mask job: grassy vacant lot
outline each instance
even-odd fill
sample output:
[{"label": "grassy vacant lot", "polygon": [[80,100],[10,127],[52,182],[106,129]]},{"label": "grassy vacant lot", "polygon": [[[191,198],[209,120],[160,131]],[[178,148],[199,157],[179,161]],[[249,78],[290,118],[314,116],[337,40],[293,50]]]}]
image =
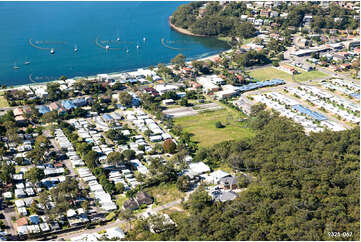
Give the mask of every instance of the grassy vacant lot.
[{"label": "grassy vacant lot", "polygon": [[[174,119],[175,124],[183,127],[185,131],[189,132],[194,134],[193,140],[199,142],[200,147],[207,147],[228,140],[236,140],[252,136],[253,132],[242,123],[238,121],[241,117],[241,114],[237,111],[226,108],[218,110],[203,112],[197,115],[193,116],[188,116]],[[220,120],[225,127],[223,128],[216,128],[216,122]]]},{"label": "grassy vacant lot", "polygon": [[185,193],[179,191],[176,186],[175,184],[160,184],[160,185],[144,189],[144,191],[154,198],[158,205],[162,205],[179,199],[184,197]]},{"label": "grassy vacant lot", "polygon": [[[275,78],[284,79],[282,80],[288,81],[292,81],[292,75],[289,74],[280,70],[276,69],[272,67],[267,67],[265,68],[261,68],[250,71],[250,76],[254,77],[256,79],[261,81],[268,80]],[[312,79],[326,78],[328,75],[316,70],[317,71],[305,72],[300,73],[302,74],[297,74],[295,77],[297,81],[306,81]]]},{"label": "grassy vacant lot", "polygon": [[1,94],[0,92],[0,108],[9,107],[9,105],[7,101],[3,95],[3,91]]}]

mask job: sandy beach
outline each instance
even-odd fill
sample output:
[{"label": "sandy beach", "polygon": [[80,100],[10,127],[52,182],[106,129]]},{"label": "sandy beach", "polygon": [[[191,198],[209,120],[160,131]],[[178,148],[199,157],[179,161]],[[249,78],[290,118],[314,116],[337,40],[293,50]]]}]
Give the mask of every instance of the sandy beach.
[{"label": "sandy beach", "polygon": [[196,34],[193,33],[188,30],[178,27],[177,27],[171,23],[172,16],[171,15],[168,19],[168,22],[171,28],[175,30],[180,33],[187,35],[201,37],[207,37],[206,35],[202,35]]}]

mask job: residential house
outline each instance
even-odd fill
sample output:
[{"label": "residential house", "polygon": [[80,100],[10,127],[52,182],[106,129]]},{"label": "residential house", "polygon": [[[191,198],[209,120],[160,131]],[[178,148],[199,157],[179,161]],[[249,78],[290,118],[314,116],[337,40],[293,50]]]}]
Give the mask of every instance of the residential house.
[{"label": "residential house", "polygon": [[141,191],[136,194],[135,198],[139,206],[140,206],[144,204],[149,205],[153,203],[153,199],[145,192]]},{"label": "residential house", "polygon": [[42,105],[40,106],[37,107],[37,108],[40,114],[44,114],[48,112],[50,112],[50,110],[48,106]]},{"label": "residential house", "polygon": [[137,207],[139,207],[137,202],[133,199],[129,199],[125,201],[123,205],[123,209],[128,210],[126,209],[135,210],[139,208]]},{"label": "residential house", "polygon": [[237,188],[237,184],[238,182],[236,178],[232,176],[227,176],[220,178],[220,180],[219,181],[223,188],[224,189],[228,189],[232,190]]}]

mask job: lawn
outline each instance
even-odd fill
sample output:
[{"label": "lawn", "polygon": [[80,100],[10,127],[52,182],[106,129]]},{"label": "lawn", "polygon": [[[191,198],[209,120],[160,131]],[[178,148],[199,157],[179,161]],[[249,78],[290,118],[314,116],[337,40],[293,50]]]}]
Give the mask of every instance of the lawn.
[{"label": "lawn", "polygon": [[[200,147],[208,147],[221,142],[228,140],[237,140],[248,137],[253,136],[252,130],[246,127],[245,128],[245,124],[238,121],[241,117],[241,113],[231,109],[227,108],[219,110],[202,112],[200,114],[192,116],[181,117],[174,120],[176,125],[179,125],[183,127],[185,131],[195,134],[192,138],[193,140],[199,142]],[[216,128],[216,122],[220,120],[225,127],[221,128]]]},{"label": "lawn", "polygon": [[149,195],[153,197],[158,205],[162,205],[179,199],[184,197],[185,193],[179,191],[176,186],[175,184],[160,184],[160,185],[144,189],[144,191],[148,193]]},{"label": "lawn", "polygon": [[[272,67],[268,67],[264,68],[260,68],[250,71],[249,75],[256,79],[261,81],[268,80],[275,78],[284,79],[282,80],[288,81],[292,81],[292,75]],[[324,78],[328,77],[328,75],[322,72],[315,70],[317,71],[303,72],[300,74],[295,75],[295,77],[297,81],[306,81],[312,79]]]}]

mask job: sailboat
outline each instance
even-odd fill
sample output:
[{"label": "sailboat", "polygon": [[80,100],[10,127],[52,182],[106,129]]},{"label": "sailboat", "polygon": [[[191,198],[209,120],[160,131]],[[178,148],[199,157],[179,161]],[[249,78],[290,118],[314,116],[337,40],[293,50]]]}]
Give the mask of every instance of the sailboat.
[{"label": "sailboat", "polygon": [[17,63],[14,63],[13,69],[20,69],[20,67],[15,64]]},{"label": "sailboat", "polygon": [[78,52],[78,48],[77,45],[75,45],[74,50],[74,52]]}]

